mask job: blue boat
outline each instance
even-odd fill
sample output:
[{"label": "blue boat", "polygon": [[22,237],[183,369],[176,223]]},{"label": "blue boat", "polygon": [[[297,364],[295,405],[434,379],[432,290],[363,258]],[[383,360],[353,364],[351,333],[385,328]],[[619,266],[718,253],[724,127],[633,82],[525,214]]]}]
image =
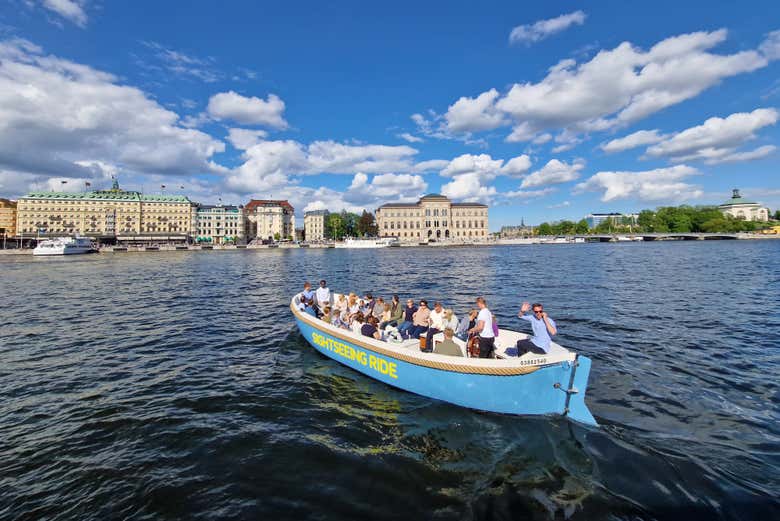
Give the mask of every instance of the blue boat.
[{"label": "blue boat", "polygon": [[[300,332],[313,347],[322,354],[370,377],[403,390],[476,410],[519,415],[561,415],[574,421],[590,426],[598,425],[585,403],[585,394],[592,360],[553,343],[549,353],[542,355],[528,353],[520,357],[508,356],[505,351],[509,347],[514,347],[518,339],[527,338],[525,334],[500,328],[496,343],[496,359],[468,358],[464,342],[456,341],[463,351],[464,357],[450,356],[420,351],[418,340],[383,341],[363,336],[325,322],[299,309],[297,294],[292,300],[290,306]],[[434,344],[442,339],[441,333],[433,338]]]}]

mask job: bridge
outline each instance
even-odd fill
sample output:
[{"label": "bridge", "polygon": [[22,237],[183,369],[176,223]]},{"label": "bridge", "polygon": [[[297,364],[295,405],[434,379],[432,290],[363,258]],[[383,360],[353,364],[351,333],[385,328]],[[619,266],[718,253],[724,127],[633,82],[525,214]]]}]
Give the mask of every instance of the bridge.
[{"label": "bridge", "polygon": [[742,238],[751,238],[750,234],[726,233],[683,233],[670,232],[666,233],[629,233],[609,234],[587,235],[575,235],[574,238],[582,238],[586,240],[604,242],[617,242],[623,240],[642,240],[646,241],[665,240],[736,240]]}]

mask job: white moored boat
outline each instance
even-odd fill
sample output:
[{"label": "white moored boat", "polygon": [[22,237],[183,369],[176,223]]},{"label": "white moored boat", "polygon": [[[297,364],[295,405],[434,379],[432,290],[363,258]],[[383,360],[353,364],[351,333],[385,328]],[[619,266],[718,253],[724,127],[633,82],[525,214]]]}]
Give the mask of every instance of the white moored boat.
[{"label": "white moored boat", "polygon": [[[500,328],[496,343],[496,359],[470,358],[464,342],[454,339],[461,348],[463,356],[452,356],[420,351],[420,340],[382,341],[360,335],[323,321],[299,309],[298,294],[291,301],[290,307],[300,331],[309,344],[322,354],[370,377],[409,392],[478,410],[521,415],[558,414],[587,425],[598,426],[585,402],[585,395],[591,364],[590,359],[552,343],[549,353],[543,354],[528,353],[520,357],[508,355],[507,350],[529,335]],[[433,336],[434,345],[443,339],[443,333]]]},{"label": "white moored boat", "polygon": [[63,237],[59,238],[49,239],[40,242],[33,251],[33,255],[40,256],[65,255],[83,254],[92,253],[96,251],[91,239],[83,237]]},{"label": "white moored boat", "polygon": [[398,244],[397,238],[368,238],[364,239],[358,238],[348,238],[341,242],[337,242],[335,245],[336,248],[352,248],[356,249],[371,248],[383,248],[393,246]]}]

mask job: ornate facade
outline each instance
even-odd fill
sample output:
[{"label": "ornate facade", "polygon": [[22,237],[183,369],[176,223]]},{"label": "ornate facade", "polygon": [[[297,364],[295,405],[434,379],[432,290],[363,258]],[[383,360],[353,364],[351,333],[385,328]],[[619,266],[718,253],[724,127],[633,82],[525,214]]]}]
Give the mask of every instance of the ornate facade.
[{"label": "ornate facade", "polygon": [[244,206],[245,216],[245,228],[248,239],[273,240],[277,238],[284,239],[293,239],[295,232],[295,220],[294,209],[287,200],[252,200]]},{"label": "ornate facade", "polygon": [[763,207],[759,203],[750,202],[741,197],[738,189],[734,189],[732,193],[732,198],[719,206],[719,210],[724,214],[733,216],[734,218],[749,221],[756,221],[767,222],[769,219],[769,212],[767,208]]},{"label": "ornate facade", "polygon": [[246,238],[245,230],[244,206],[220,205],[197,205],[195,221],[196,229],[195,238],[196,242],[205,242],[213,244],[223,244],[228,243],[243,244]]},{"label": "ornate facade", "polygon": [[326,221],[329,214],[327,210],[308,211],[304,213],[304,233],[306,241],[320,241],[326,238]]},{"label": "ornate facade", "polygon": [[113,189],[107,190],[72,193],[66,192],[32,192],[17,201],[17,235],[42,237],[79,234],[99,238],[115,238],[119,240],[187,240],[193,230],[193,204],[187,197],[179,195],[149,195],[120,189],[115,180]]},{"label": "ornate facade", "polygon": [[14,237],[16,234],[17,208],[17,202],[0,198],[0,238],[5,238]]},{"label": "ornate facade", "polygon": [[429,240],[442,241],[471,241],[488,239],[488,206],[477,203],[453,203],[447,197],[437,194],[428,194],[413,204],[392,203],[381,206],[375,213],[380,236],[396,237],[402,241],[425,241]]}]

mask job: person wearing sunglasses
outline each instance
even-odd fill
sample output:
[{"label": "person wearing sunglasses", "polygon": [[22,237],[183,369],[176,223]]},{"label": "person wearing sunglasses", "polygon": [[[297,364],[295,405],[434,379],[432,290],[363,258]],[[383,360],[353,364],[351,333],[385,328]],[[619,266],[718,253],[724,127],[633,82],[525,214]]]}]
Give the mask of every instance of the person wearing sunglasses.
[{"label": "person wearing sunglasses", "polygon": [[557,335],[557,327],[553,319],[549,317],[543,308],[542,304],[538,303],[531,305],[527,302],[523,302],[518,317],[531,323],[533,333],[532,337],[517,341],[518,357],[530,352],[536,354],[546,354],[549,350],[551,341],[551,337]]}]

